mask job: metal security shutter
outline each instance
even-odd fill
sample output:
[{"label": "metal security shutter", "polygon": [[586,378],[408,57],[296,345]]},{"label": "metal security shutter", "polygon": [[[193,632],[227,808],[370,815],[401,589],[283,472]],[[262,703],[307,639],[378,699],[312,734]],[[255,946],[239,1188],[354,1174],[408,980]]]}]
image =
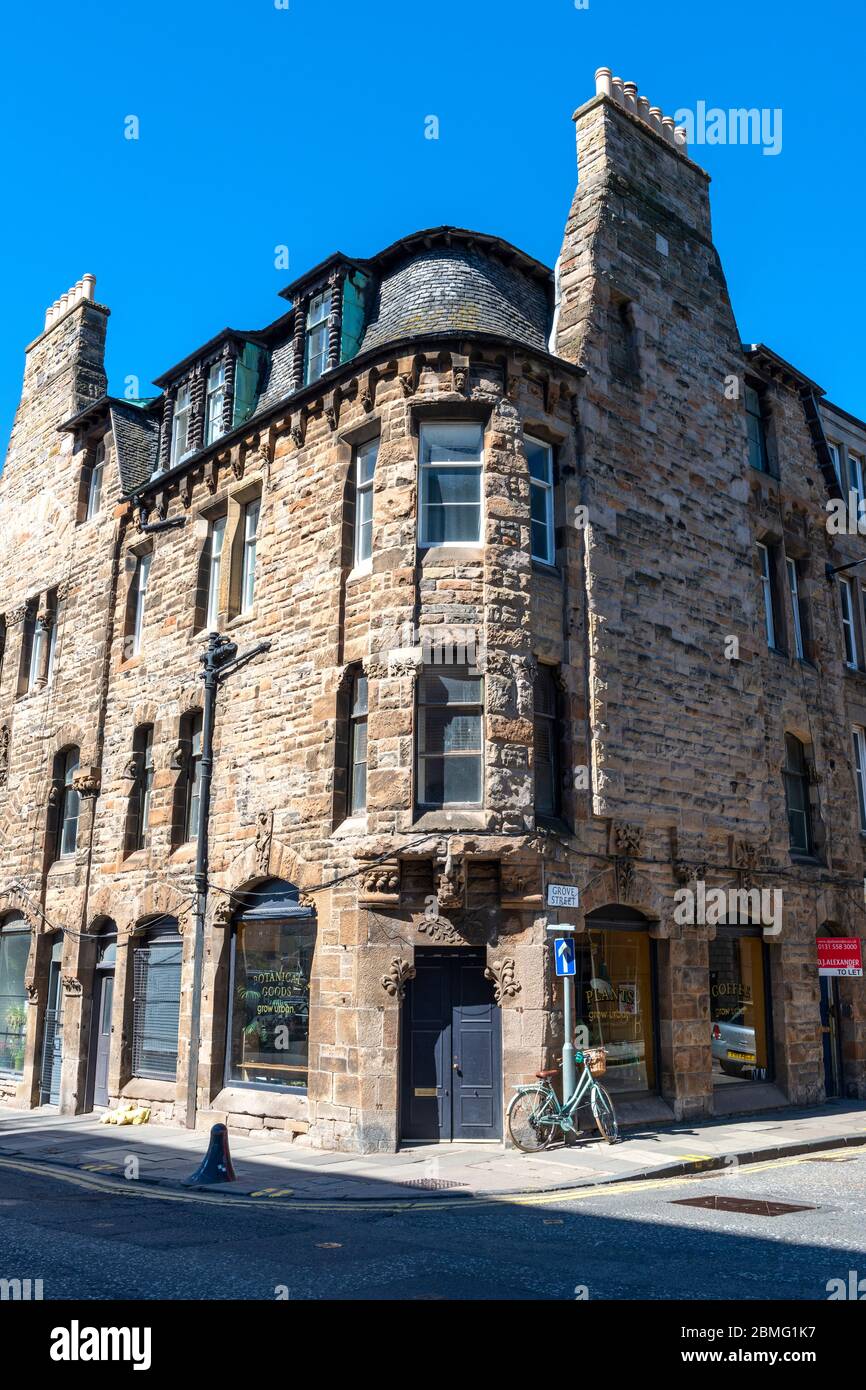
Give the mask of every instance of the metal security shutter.
[{"label": "metal security shutter", "polygon": [[133,1076],[174,1081],[176,1077],[181,978],[182,944],[180,938],[167,937],[136,948],[134,958],[133,1057]]}]

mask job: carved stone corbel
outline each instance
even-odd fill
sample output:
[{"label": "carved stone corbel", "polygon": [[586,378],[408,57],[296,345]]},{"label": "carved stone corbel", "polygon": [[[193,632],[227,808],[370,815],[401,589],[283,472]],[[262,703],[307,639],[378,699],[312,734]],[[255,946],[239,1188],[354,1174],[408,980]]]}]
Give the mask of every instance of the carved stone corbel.
[{"label": "carved stone corbel", "polygon": [[74,789],[82,799],[93,798],[99,795],[101,788],[101,770],[93,765],[80,767],[73,775],[72,784]]},{"label": "carved stone corbel", "polygon": [[273,829],[273,810],[263,810],[257,813],[255,845],[256,860],[258,872],[263,876],[267,876],[269,872]]},{"label": "carved stone corbel", "polygon": [[468,355],[452,353],[451,358],[452,382],[454,392],[465,396],[468,392],[470,373],[470,359]]},{"label": "carved stone corbel", "polygon": [[292,417],[292,423],[290,429],[290,433],[293,441],[298,449],[302,448],[305,442],[307,423],[307,409],[305,406],[300,409],[298,413]]},{"label": "carved stone corbel", "polygon": [[187,763],[188,756],[187,751],[183,743],[178,743],[173,749],[169,758],[169,766],[170,770],[179,771],[183,770]]},{"label": "carved stone corbel", "polygon": [[360,888],[359,901],[362,903],[388,905],[395,905],[399,903],[401,876],[400,862],[396,858],[385,860],[362,871],[360,875]]},{"label": "carved stone corbel", "polygon": [[83,988],[82,981],[73,975],[68,974],[62,976],[62,985],[65,996],[81,996],[83,992]]},{"label": "carved stone corbel", "polygon": [[372,412],[375,406],[375,397],[378,375],[375,368],[371,368],[359,378],[358,388],[360,403],[366,414]]},{"label": "carved stone corbel", "polygon": [[637,858],[642,855],[643,831],[640,825],[619,821],[612,821],[610,827],[610,839],[609,852],[617,856]]},{"label": "carved stone corbel", "polygon": [[213,494],[217,491],[218,483],[218,462],[216,458],[212,457],[205,462],[204,469],[204,479],[205,485],[209,493]]},{"label": "carved stone corbel", "polygon": [[402,1001],[405,996],[405,989],[407,982],[415,977],[416,969],[414,965],[402,958],[393,958],[386,974],[381,977],[381,985],[389,995],[398,1001]]},{"label": "carved stone corbel", "polygon": [[495,961],[485,968],[484,974],[485,978],[494,983],[494,999],[497,1004],[501,1004],[504,999],[514,998],[521,991],[521,986],[516,977],[516,962],[514,958],[510,957],[499,961]]}]

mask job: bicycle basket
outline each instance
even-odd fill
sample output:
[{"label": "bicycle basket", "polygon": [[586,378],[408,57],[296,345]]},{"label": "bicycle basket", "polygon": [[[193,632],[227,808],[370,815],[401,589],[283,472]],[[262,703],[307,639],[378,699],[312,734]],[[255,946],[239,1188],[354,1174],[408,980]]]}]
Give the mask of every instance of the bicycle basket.
[{"label": "bicycle basket", "polygon": [[586,1050],[585,1054],[589,1067],[591,1075],[595,1077],[599,1077],[605,1074],[607,1065],[606,1056],[606,1051],[603,1047]]}]

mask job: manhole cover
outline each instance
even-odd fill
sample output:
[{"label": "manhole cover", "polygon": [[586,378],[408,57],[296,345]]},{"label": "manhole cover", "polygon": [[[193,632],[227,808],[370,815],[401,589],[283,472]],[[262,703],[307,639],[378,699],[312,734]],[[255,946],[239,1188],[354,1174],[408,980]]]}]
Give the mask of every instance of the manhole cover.
[{"label": "manhole cover", "polygon": [[403,1180],[401,1185],[425,1189],[426,1190],[435,1190],[465,1187],[466,1184],[456,1181],[438,1178],[419,1178],[413,1179]]},{"label": "manhole cover", "polygon": [[715,1194],[703,1198],[683,1199],[675,1200],[672,1204],[772,1217],[799,1211],[816,1210],[814,1206],[806,1204],[794,1204],[776,1201],[728,1197]]}]

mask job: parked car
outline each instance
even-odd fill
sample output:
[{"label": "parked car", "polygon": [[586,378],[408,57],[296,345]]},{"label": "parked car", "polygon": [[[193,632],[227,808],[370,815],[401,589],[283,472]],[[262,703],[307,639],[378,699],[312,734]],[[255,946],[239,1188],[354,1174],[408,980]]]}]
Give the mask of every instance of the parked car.
[{"label": "parked car", "polygon": [[714,1062],[718,1062],[721,1069],[727,1075],[741,1077],[754,1074],[757,1065],[755,1030],[745,1023],[746,1009],[741,1007],[728,1019],[715,1021],[712,1026],[712,1054]]}]

